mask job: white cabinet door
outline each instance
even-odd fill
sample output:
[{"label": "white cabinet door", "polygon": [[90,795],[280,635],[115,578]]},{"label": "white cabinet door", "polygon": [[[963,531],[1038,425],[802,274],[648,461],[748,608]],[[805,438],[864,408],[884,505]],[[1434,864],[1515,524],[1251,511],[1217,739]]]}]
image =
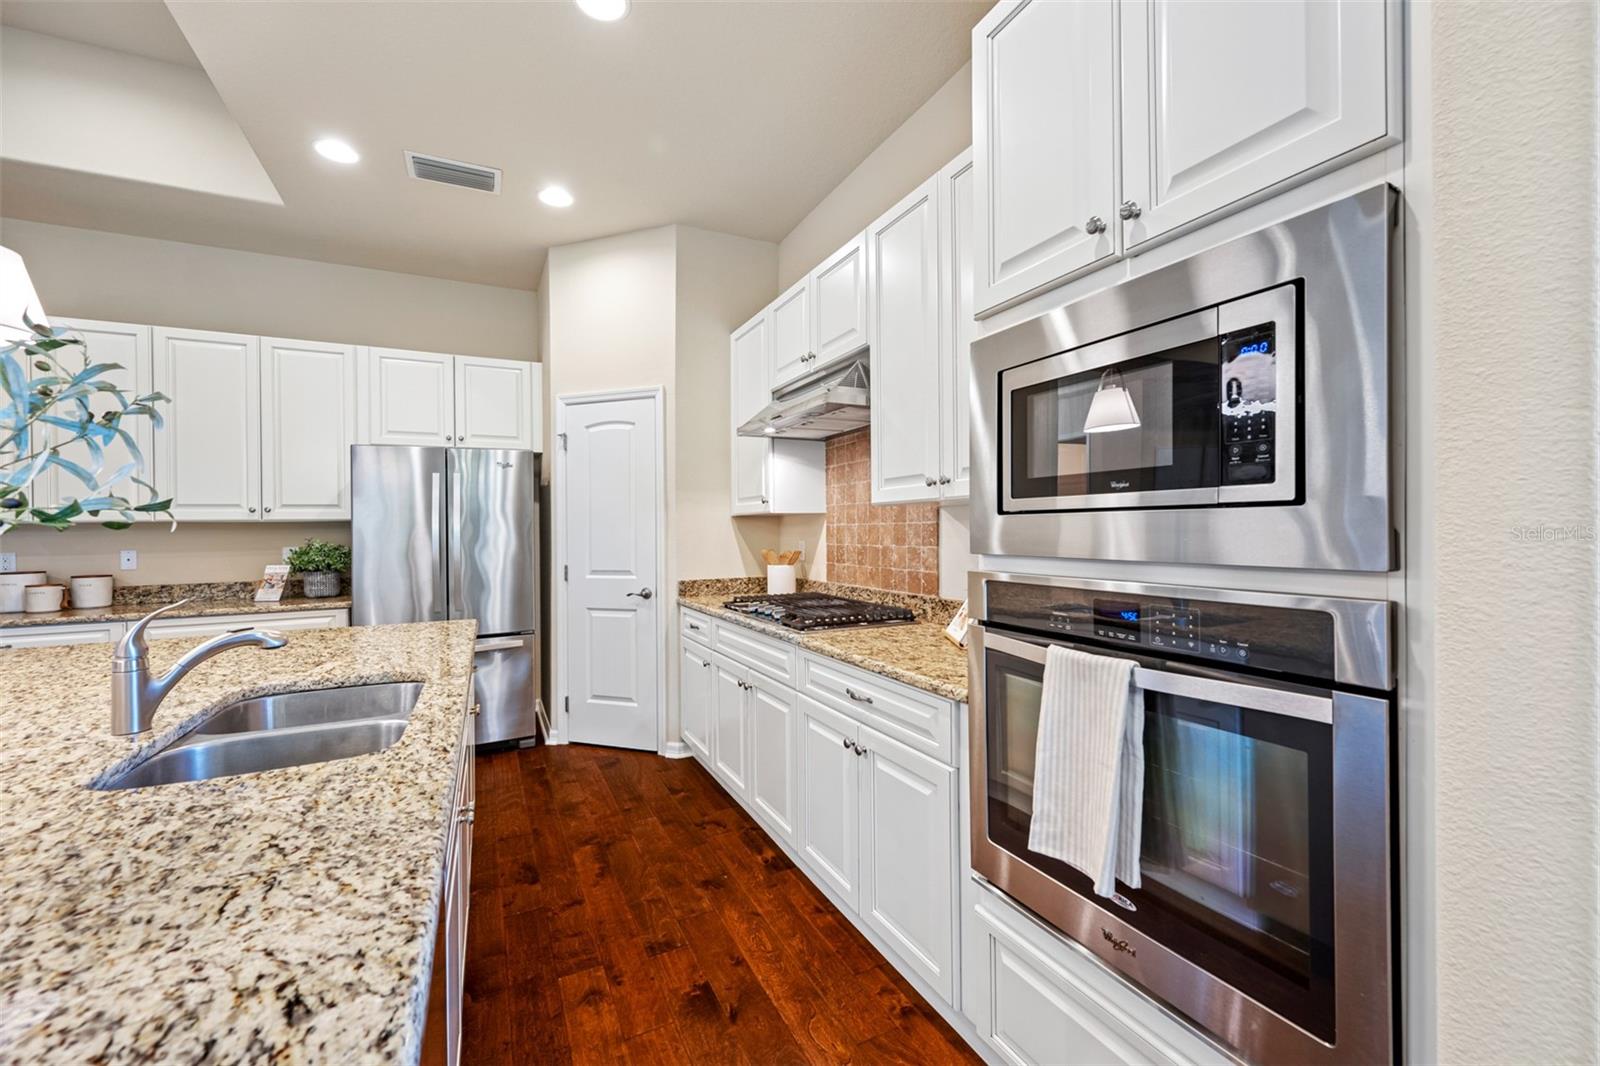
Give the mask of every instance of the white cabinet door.
[{"label": "white cabinet door", "polygon": [[0,651],[23,648],[108,643],[120,640],[124,634],[124,623],[105,623],[65,625],[42,625],[0,629]]},{"label": "white cabinet door", "polygon": [[711,748],[713,771],[730,793],[743,798],[748,794],[747,743],[746,670],[721,656],[713,654],[713,710]]},{"label": "white cabinet door", "polygon": [[809,276],[799,281],[769,307],[772,326],[770,357],[769,389],[775,389],[807,373],[813,366],[814,350],[811,333],[811,282]]},{"label": "white cabinet door", "polygon": [[971,149],[942,168],[938,176],[940,269],[941,286],[940,307],[940,495],[945,500],[966,499],[969,494],[970,464],[970,348],[975,336],[973,219],[975,183]]},{"label": "white cabinet door", "polygon": [[796,845],[813,872],[855,909],[860,898],[859,801],[858,783],[862,759],[854,748],[859,729],[857,723],[804,695],[796,698],[799,721],[800,806]]},{"label": "white cabinet door", "polygon": [[1012,301],[1116,253],[1115,139],[1116,77],[1115,13],[1113,0],[1002,0],[974,27],[972,40],[974,153],[977,211],[974,217],[978,309],[982,312]]},{"label": "white cabinet door", "polygon": [[732,507],[733,515],[766,513],[769,509],[767,478],[771,442],[761,438],[742,437],[737,434],[737,427],[762,410],[770,400],[770,371],[771,317],[764,311],[731,334]]},{"label": "white cabinet door", "polygon": [[709,652],[685,640],[682,645],[680,668],[680,735],[697,758],[709,768],[711,764],[709,724],[714,701],[712,665]]},{"label": "white cabinet door", "polygon": [[786,841],[793,842],[797,786],[794,741],[797,696],[793,690],[752,670],[748,675],[748,693],[750,752],[749,798],[758,815],[764,817],[770,829]]},{"label": "white cabinet door", "polygon": [[955,876],[956,772],[950,767],[870,729],[860,729],[858,743],[866,750],[861,785],[861,892],[859,912],[863,920],[883,936],[903,960],[947,1000],[953,1000],[956,914]]},{"label": "white cabinet door", "polygon": [[816,358],[808,363],[806,370],[812,370],[858,351],[868,345],[867,314],[867,287],[864,234],[860,234],[817,266],[811,273],[811,299],[813,306],[812,336]]},{"label": "white cabinet door", "polygon": [[[99,379],[115,385],[131,397],[152,392],[151,328],[146,326],[100,321],[53,318],[52,326],[69,329],[84,341],[88,363],[119,363],[119,369],[109,371]],[[71,499],[87,499],[93,494],[77,477],[58,468],[49,468],[37,478],[30,492],[34,507],[55,510]],[[148,418],[132,417],[121,423],[146,461],[142,480],[153,483],[152,424]],[[135,456],[120,439],[105,446],[101,477],[106,477],[125,467]],[[105,493],[123,496],[136,504],[147,502],[150,494],[129,478],[106,487]],[[61,458],[84,466],[91,457],[84,441],[62,447]],[[91,411],[96,415],[121,408],[98,394],[88,400]],[[52,439],[59,443],[69,438],[64,430],[56,429]],[[84,514],[75,520],[90,523],[98,520]],[[165,404],[156,405],[164,417],[169,413]],[[77,367],[69,360],[69,370]]]},{"label": "white cabinet door", "polygon": [[873,504],[938,499],[939,435],[939,279],[937,178],[931,178],[867,229],[871,325],[871,456]]},{"label": "white cabinet door", "polygon": [[532,362],[476,357],[458,356],[454,358],[455,443],[462,446],[484,448],[531,449],[540,448],[542,435],[539,414],[540,365]]},{"label": "white cabinet door", "polygon": [[262,517],[269,520],[348,520],[350,516],[350,446],[355,442],[357,401],[357,352],[354,346],[265,338],[261,339]]},{"label": "white cabinet door", "polygon": [[364,367],[363,400],[367,404],[366,443],[399,445],[446,446],[453,442],[455,413],[454,396],[454,361],[451,355],[372,347],[368,349]]},{"label": "white cabinet door", "polygon": [[1369,0],[1279,0],[1265,4],[1241,0],[1126,0],[1121,5],[1123,82],[1122,125],[1124,196],[1142,212],[1125,224],[1124,245],[1131,247],[1355,151],[1388,143],[1390,131],[1386,45],[1389,5]]},{"label": "white cabinet door", "polygon": [[173,498],[172,516],[187,521],[259,521],[261,463],[259,338],[253,336],[157,328],[154,333],[154,380],[156,389],[170,398],[164,426],[155,433],[155,474],[161,492]]}]

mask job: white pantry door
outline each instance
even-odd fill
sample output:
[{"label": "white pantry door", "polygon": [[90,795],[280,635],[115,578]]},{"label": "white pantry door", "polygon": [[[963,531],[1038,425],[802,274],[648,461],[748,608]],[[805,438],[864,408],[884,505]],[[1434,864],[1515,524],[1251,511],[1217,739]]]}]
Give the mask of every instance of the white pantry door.
[{"label": "white pantry door", "polygon": [[658,396],[632,394],[621,398],[564,398],[561,432],[565,434],[561,499],[566,582],[567,735],[572,742],[656,750],[662,662],[660,646],[662,591],[659,584],[658,561],[664,530],[661,463],[662,440]]}]

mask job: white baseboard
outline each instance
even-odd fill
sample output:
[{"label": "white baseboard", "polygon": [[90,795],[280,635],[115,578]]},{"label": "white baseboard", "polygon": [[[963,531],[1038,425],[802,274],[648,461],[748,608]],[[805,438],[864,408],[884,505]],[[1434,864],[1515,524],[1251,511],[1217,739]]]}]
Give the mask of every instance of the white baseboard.
[{"label": "white baseboard", "polygon": [[676,759],[686,758],[692,755],[691,750],[682,740],[668,741],[665,746],[659,753],[662,757]]}]

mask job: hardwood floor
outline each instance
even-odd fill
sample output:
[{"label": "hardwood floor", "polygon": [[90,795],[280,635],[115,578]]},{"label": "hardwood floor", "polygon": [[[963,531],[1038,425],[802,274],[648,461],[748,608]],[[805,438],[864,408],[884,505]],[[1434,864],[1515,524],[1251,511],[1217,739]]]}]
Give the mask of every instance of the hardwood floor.
[{"label": "hardwood floor", "polygon": [[462,1061],[470,1065],[542,1063],[722,1064],[843,1063],[976,1063],[980,1060],[695,761],[614,749],[567,746],[503,752],[479,758]]}]

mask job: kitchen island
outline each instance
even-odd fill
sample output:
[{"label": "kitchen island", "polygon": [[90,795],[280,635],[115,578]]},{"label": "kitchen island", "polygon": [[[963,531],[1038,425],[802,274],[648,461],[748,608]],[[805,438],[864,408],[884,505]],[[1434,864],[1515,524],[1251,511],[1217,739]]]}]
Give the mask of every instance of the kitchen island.
[{"label": "kitchen island", "polygon": [[[200,665],[167,696],[147,734],[121,738],[110,733],[110,647],[94,645],[17,650],[0,659],[0,1061],[412,1062],[420,1052],[448,840],[454,830],[458,760],[471,757],[462,716],[468,712],[476,624],[462,621],[296,632],[282,650],[231,650]],[[223,704],[256,694],[395,681],[424,682],[404,732],[392,746],[376,754],[212,780],[109,792],[91,787],[197,725]],[[152,640],[151,665],[159,674],[197,640]]]}]

